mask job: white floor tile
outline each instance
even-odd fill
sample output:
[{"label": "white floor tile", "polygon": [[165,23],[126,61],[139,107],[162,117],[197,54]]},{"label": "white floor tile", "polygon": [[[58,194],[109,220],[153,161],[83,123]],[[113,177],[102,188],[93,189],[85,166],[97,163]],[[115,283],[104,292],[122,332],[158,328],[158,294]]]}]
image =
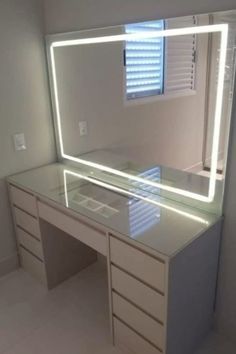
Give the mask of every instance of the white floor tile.
[{"label": "white floor tile", "polygon": [[0,302],[0,354],[26,354],[30,353],[39,354],[59,354],[63,353],[76,354],[104,353],[121,354],[120,351],[112,346],[110,337],[109,328],[107,281],[107,277],[103,267],[97,264],[95,264],[80,273],[49,292],[26,273],[21,270],[14,273],[0,281],[0,293],[2,294]]},{"label": "white floor tile", "polygon": [[[107,277],[103,267],[96,263],[49,292],[21,269],[0,280],[0,354],[123,354],[120,350],[111,345],[109,326],[108,306]],[[201,348],[194,354],[235,354],[235,348],[221,337],[212,333]]]}]

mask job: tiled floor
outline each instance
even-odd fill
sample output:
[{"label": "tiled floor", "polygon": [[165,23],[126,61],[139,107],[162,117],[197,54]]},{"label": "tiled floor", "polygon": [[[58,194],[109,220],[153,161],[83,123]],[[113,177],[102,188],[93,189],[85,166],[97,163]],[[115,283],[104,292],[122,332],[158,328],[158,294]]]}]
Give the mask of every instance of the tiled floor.
[{"label": "tiled floor", "polygon": [[[108,301],[105,269],[100,265],[94,264],[74,277],[49,292],[22,270],[17,271],[5,277],[0,280],[0,354],[96,354],[121,354],[121,351],[113,347],[110,342],[108,312]],[[234,354],[236,350],[221,338],[213,334],[207,339],[204,347],[195,354]]]}]

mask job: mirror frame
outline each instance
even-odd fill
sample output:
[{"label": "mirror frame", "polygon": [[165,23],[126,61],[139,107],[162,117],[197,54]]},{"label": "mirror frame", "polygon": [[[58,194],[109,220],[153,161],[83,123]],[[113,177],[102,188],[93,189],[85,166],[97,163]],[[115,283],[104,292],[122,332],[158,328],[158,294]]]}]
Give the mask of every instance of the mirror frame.
[{"label": "mirror frame", "polygon": [[[146,184],[164,191],[176,194],[181,197],[185,197],[205,203],[213,203],[215,196],[217,169],[217,159],[219,143],[222,112],[225,67],[227,51],[228,28],[228,24],[214,24],[208,25],[162,30],[160,31],[129,34],[117,34],[117,30],[120,26],[101,28],[94,30],[88,30],[69,33],[65,33],[47,36],[47,52],[49,68],[49,77],[51,89],[53,112],[56,130],[57,139],[59,146],[61,158],[93,168],[119,176],[123,178]],[[215,110],[211,162],[211,169],[209,183],[208,195],[197,194],[190,191],[170,186],[160,183],[149,181],[143,178],[126,173],[97,163],[72,156],[65,153],[63,143],[63,134],[61,124],[60,106],[57,83],[56,64],[55,62],[54,49],[60,47],[112,42],[138,38],[167,37],[182,35],[197,34],[216,33],[219,32],[221,38],[220,43],[219,71]],[[116,34],[108,35],[102,34],[108,30]],[[97,37],[97,31],[101,31],[102,35]]]}]

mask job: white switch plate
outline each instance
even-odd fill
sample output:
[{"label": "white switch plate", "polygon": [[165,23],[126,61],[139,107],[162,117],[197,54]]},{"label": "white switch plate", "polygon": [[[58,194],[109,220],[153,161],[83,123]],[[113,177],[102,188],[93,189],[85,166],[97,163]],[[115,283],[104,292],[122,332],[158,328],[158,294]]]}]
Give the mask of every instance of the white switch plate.
[{"label": "white switch plate", "polygon": [[13,137],[15,149],[17,151],[26,150],[26,145],[24,133],[17,133],[19,134],[15,134]]},{"label": "white switch plate", "polygon": [[80,136],[84,136],[88,134],[87,123],[87,121],[79,121],[79,128]]}]

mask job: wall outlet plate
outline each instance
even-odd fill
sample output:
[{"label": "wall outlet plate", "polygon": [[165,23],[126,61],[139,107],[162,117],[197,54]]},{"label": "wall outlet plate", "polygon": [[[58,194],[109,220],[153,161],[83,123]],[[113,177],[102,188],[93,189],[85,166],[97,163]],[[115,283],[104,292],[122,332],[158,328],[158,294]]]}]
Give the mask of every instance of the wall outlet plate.
[{"label": "wall outlet plate", "polygon": [[80,136],[86,136],[88,133],[87,121],[79,121],[79,128]]},{"label": "wall outlet plate", "polygon": [[18,134],[14,134],[13,138],[15,150],[17,151],[26,150],[26,146],[25,137],[24,133],[16,133]]}]

